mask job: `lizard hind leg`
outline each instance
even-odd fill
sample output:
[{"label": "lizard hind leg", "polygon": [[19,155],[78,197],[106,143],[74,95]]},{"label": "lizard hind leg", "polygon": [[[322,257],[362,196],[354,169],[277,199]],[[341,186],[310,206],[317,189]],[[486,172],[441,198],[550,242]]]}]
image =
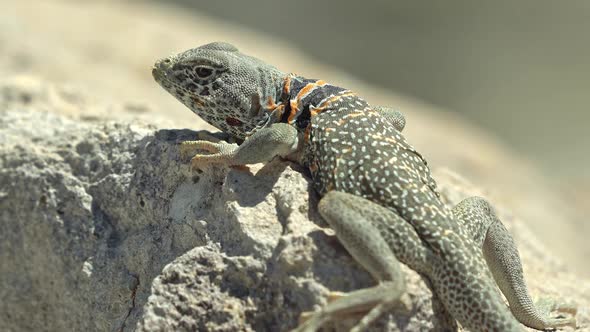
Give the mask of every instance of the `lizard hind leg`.
[{"label": "lizard hind leg", "polygon": [[[533,303],[525,283],[522,266],[517,248],[511,235],[496,215],[488,202],[478,197],[471,197],[460,202],[453,210],[454,216],[463,224],[465,229],[483,251],[483,255],[496,283],[509,302],[510,309],[515,318],[523,324],[530,327],[541,330],[552,329],[567,326],[576,326],[575,316],[576,312],[576,306],[570,303],[561,303],[557,301],[546,299]],[[560,316],[554,317],[550,316],[552,312],[558,312]],[[566,318],[563,313],[571,315]]]},{"label": "lizard hind leg", "polygon": [[395,213],[381,206],[363,198],[342,192],[331,191],[319,202],[319,211],[323,218],[331,225],[340,241],[354,259],[370,272],[375,279],[379,281],[378,285],[372,287],[351,292],[331,302],[319,311],[313,314],[303,324],[298,327],[296,331],[315,331],[328,321],[347,316],[356,316],[360,313],[366,313],[351,331],[361,331],[366,329],[370,324],[384,313],[399,306],[410,306],[404,302],[405,280],[400,268],[400,263],[394,252],[395,246],[390,239],[395,238],[401,242],[405,241],[406,237],[398,237],[393,228],[403,234],[412,233],[417,238],[411,226]]}]

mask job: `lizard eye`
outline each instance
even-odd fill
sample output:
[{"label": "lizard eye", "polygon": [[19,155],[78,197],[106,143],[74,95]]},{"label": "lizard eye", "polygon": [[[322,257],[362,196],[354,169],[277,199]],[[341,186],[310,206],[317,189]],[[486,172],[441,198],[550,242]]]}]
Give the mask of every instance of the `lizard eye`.
[{"label": "lizard eye", "polygon": [[209,67],[202,66],[198,66],[195,71],[198,77],[201,78],[206,78],[212,75],[213,71],[213,69]]}]

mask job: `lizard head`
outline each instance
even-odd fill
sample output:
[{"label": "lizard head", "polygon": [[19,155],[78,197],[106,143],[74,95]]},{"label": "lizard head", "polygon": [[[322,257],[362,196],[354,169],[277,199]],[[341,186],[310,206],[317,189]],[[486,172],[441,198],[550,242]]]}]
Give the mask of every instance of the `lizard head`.
[{"label": "lizard head", "polygon": [[154,66],[152,72],[153,77],[162,87],[208,123],[225,132],[242,139],[257,129],[267,124],[270,120],[270,113],[275,102],[280,97],[283,81],[286,75],[275,68],[257,59],[241,53],[231,44],[219,42],[213,42],[157,61]]}]

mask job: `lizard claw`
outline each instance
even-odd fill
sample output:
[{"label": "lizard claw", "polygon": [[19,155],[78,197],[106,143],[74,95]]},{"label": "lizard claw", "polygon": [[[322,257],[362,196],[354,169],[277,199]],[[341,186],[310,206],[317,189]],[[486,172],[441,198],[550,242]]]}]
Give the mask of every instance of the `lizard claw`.
[{"label": "lizard claw", "polygon": [[204,150],[211,153],[218,153],[220,149],[218,145],[220,143],[216,143],[200,140],[195,141],[185,141],[180,144],[180,151],[183,157],[190,155],[194,155],[197,150]]},{"label": "lizard claw", "polygon": [[560,301],[548,298],[541,298],[535,302],[535,306],[542,312],[549,317],[550,314],[554,312],[557,313],[557,317],[547,318],[547,329],[552,329],[564,327],[568,326],[575,328],[577,324],[575,316],[577,313],[577,307],[575,304],[567,302],[560,302]]},{"label": "lizard claw", "polygon": [[[305,326],[307,321],[311,319],[318,312],[310,311],[301,312],[301,313],[299,317],[299,325],[303,325]],[[328,303],[333,302],[339,299],[340,298],[347,296],[347,293],[340,292],[336,291],[330,291],[326,299]]]},{"label": "lizard claw", "polygon": [[339,299],[348,295],[347,293],[335,291],[330,291],[327,296],[327,302],[330,303],[335,301]]},{"label": "lizard claw", "polygon": [[324,323],[328,320],[319,313],[321,312],[313,312],[310,311],[306,312],[302,312],[299,317],[299,326],[290,332],[314,332],[319,330]]},{"label": "lizard claw", "polygon": [[198,170],[202,169],[208,164],[206,161],[208,156],[210,155],[205,155],[197,154],[192,157],[190,161],[190,169],[194,171],[194,170]]},{"label": "lizard claw", "polygon": [[[183,158],[188,156],[193,155],[190,161],[191,166],[191,170],[203,169],[205,167],[210,164],[215,163],[228,166],[232,166],[232,160],[235,151],[238,147],[237,144],[231,144],[221,141],[217,143],[201,140],[195,141],[185,141],[180,144],[180,152]],[[209,152],[211,154],[195,154],[198,150]]]}]

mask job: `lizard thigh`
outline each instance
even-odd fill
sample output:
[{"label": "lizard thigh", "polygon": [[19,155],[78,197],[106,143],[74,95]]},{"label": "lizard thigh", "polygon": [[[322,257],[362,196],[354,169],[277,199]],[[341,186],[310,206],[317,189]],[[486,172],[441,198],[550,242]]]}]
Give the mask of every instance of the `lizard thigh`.
[{"label": "lizard thigh", "polygon": [[319,204],[319,211],[322,216],[334,230],[339,240],[351,255],[378,280],[394,280],[402,278],[399,266],[399,260],[418,272],[428,274],[431,265],[428,260],[432,258],[432,253],[422,242],[411,225],[394,212],[382,206],[364,198],[351,194],[338,191],[331,191],[324,196]]},{"label": "lizard thigh", "polygon": [[424,267],[428,266],[426,261],[430,254],[426,248],[420,245],[419,239],[411,226],[395,213],[375,203],[363,198],[343,192],[331,191],[323,197],[319,204],[319,212],[335,231],[338,238],[350,254],[380,283],[376,286],[355,291],[330,303],[298,328],[299,331],[313,331],[319,328],[323,323],[336,317],[348,314],[362,312],[368,312],[351,331],[361,331],[382,314],[400,303],[400,298],[405,290],[405,282],[401,270],[398,255],[406,262],[416,262],[415,266]]}]

